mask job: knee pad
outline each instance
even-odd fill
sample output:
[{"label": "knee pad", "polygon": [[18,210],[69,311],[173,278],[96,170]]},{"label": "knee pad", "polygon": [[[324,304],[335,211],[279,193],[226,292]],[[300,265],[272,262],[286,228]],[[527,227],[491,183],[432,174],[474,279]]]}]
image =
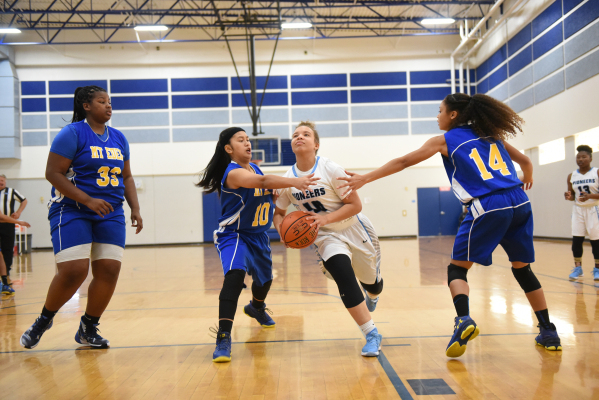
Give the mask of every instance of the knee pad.
[{"label": "knee pad", "polygon": [[240,269],[233,269],[226,274],[221,291],[219,296],[219,300],[224,300],[233,301],[237,302],[243,288],[245,275],[245,271]]},{"label": "knee pad", "polygon": [[526,267],[516,269],[512,267],[512,271],[514,276],[525,293],[528,293],[541,288],[541,285],[534,273],[533,273],[529,263]]},{"label": "knee pad", "polygon": [[342,254],[338,254],[333,256],[324,262],[324,266],[329,272],[337,284],[341,299],[343,302],[346,308],[352,308],[358,305],[364,301],[364,296],[359,286],[351,263],[351,259],[346,255]]},{"label": "knee pad", "polygon": [[[572,250],[574,258],[581,258],[583,254],[583,249],[584,237],[574,236],[572,239]],[[594,246],[592,250],[595,250]],[[592,241],[591,244],[593,243]]]},{"label": "knee pad", "polygon": [[255,282],[252,283],[252,294],[254,298],[260,301],[263,301],[266,297],[269,291],[272,284],[272,280],[270,280],[263,285],[261,286]]},{"label": "knee pad", "polygon": [[456,265],[450,263],[448,267],[448,286],[454,280],[458,279],[467,282],[467,277],[468,269],[466,268],[460,267]]},{"label": "knee pad", "polygon": [[366,284],[360,281],[361,286],[369,293],[375,295],[377,295],[381,293],[383,289],[383,280],[381,277],[381,279],[373,284]]}]

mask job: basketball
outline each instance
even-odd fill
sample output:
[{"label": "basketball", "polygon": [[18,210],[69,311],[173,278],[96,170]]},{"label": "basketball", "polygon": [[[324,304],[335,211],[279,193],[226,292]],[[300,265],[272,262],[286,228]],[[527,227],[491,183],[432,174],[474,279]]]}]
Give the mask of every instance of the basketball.
[{"label": "basketball", "polygon": [[311,220],[310,222],[305,219],[311,215],[303,211],[294,211],[286,216],[281,223],[280,230],[284,243],[291,248],[298,249],[306,248],[314,242],[318,233],[318,229],[316,226],[310,227]]}]

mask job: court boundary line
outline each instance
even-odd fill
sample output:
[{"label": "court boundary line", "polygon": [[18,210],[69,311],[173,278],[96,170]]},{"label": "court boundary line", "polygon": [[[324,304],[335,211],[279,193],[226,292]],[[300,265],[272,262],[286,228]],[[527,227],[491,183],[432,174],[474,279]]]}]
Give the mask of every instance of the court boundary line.
[{"label": "court boundary line", "polygon": [[379,356],[377,356],[378,361],[389,379],[393,385],[396,391],[402,400],[413,400],[413,398],[404,384],[400,377],[399,377],[389,361],[381,349]]}]

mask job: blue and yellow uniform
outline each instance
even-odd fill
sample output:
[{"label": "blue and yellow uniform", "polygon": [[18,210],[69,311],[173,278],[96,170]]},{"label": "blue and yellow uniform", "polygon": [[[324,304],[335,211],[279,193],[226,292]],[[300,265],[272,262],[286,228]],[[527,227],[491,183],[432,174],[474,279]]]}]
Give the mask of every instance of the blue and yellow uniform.
[{"label": "blue and yellow uniform", "polygon": [[468,213],[458,230],[452,253],[452,260],[470,261],[485,265],[492,264],[492,253],[498,245],[502,246],[508,255],[510,261],[529,263],[534,262],[533,232],[533,220],[530,202],[523,189],[511,159],[502,142],[480,137],[469,126],[463,125],[444,133],[449,157],[443,156],[443,161],[455,195],[464,204],[468,206]]},{"label": "blue and yellow uniform", "polygon": [[[235,189],[225,188],[225,181],[232,170],[243,167],[232,161],[227,168],[221,182],[221,193],[220,197],[222,216],[219,220],[219,229],[214,232],[214,242],[220,257],[224,274],[233,269],[245,270],[261,286],[273,279],[271,250],[269,238],[266,232],[272,225],[273,213],[272,193],[266,189],[241,188]],[[256,174],[264,175],[257,165],[249,163]]]},{"label": "blue and yellow uniform", "polygon": [[114,210],[103,218],[87,207],[65,196],[53,187],[49,204],[49,216],[54,254],[71,247],[94,242],[116,245],[125,248],[125,220],[123,208],[124,186],[122,173],[125,161],[130,160],[129,143],[120,131],[107,126],[104,135],[97,135],[85,120],[67,125],[58,133],[51,146],[51,152],[72,160],[66,176],[71,183],[91,197],[102,199],[111,204]]}]

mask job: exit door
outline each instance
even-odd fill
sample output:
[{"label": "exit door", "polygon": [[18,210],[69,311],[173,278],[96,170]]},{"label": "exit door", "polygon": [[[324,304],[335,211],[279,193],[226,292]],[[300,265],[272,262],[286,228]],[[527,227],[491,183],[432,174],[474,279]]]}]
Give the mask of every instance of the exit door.
[{"label": "exit door", "polygon": [[456,235],[459,227],[459,218],[462,212],[462,206],[453,193],[450,188],[417,188],[417,195],[419,236]]}]

